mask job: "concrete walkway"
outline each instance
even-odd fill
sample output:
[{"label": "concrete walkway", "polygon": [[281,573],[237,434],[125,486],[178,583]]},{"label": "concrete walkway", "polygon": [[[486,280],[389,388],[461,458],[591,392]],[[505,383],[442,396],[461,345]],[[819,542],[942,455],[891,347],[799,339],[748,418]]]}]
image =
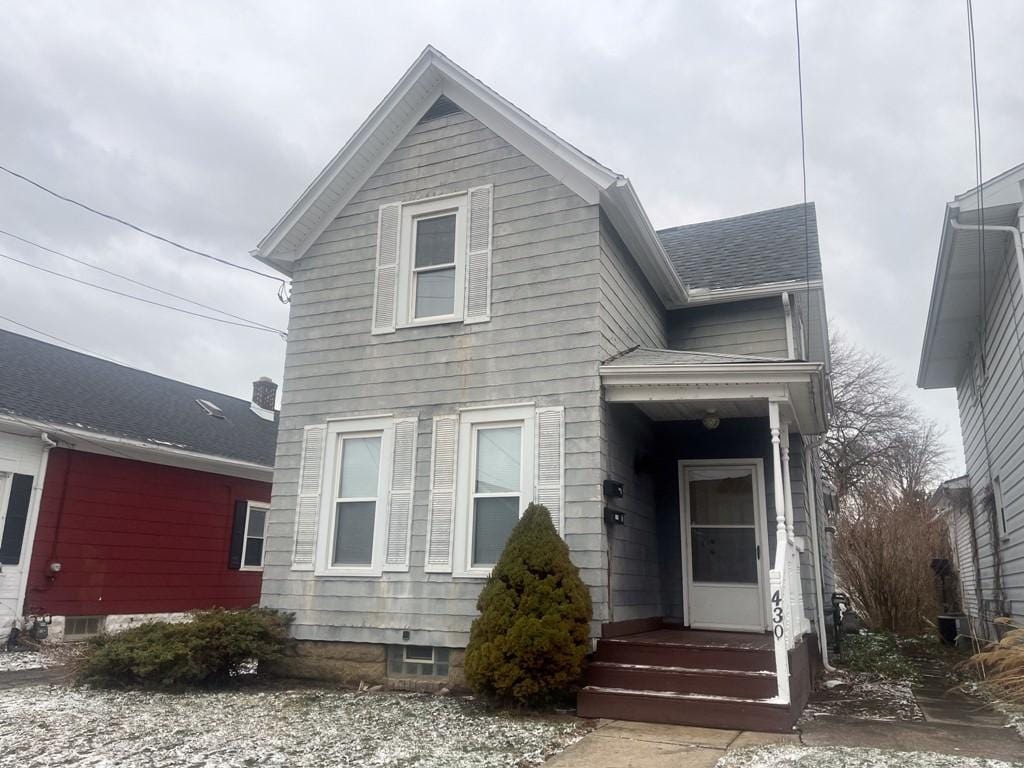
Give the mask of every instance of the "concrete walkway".
[{"label": "concrete walkway", "polygon": [[745,747],[769,744],[799,744],[798,734],[782,734],[749,732],[621,721],[601,720],[594,730],[574,745],[545,763],[545,768],[703,768],[710,768],[728,751]]}]

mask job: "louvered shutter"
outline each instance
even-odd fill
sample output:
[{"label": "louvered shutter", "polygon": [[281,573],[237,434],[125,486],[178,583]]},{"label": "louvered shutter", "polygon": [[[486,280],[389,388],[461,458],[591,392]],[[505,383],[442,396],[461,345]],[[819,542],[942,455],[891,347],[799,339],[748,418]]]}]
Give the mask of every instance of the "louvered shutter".
[{"label": "louvered shutter", "polygon": [[487,186],[471,188],[468,193],[469,224],[468,229],[468,243],[466,260],[465,323],[483,322],[490,319],[492,228],[492,186]]},{"label": "louvered shutter", "polygon": [[326,425],[310,425],[305,428],[303,437],[292,565],[293,570],[313,570],[314,564],[318,513],[321,499],[321,484],[324,444],[326,433]]},{"label": "louvered shutter", "polygon": [[414,417],[395,420],[393,462],[388,507],[387,539],[384,569],[391,571],[408,569],[410,531],[413,502],[415,467],[415,454],[418,420]]},{"label": "louvered shutter", "polygon": [[535,502],[544,505],[549,511],[556,530],[561,536],[563,531],[564,441],[564,410],[561,406],[540,408],[536,409],[536,437]]},{"label": "louvered shutter", "polygon": [[382,205],[379,210],[378,234],[372,328],[373,335],[395,332],[396,322],[400,237],[401,204]]},{"label": "louvered shutter", "polygon": [[425,566],[426,572],[452,572],[452,544],[455,507],[456,460],[459,426],[459,416],[441,416],[433,419],[431,478],[428,531]]},{"label": "louvered shutter", "polygon": [[228,568],[234,570],[241,569],[242,563],[248,511],[248,502],[244,500],[235,500],[234,505],[229,550]]}]

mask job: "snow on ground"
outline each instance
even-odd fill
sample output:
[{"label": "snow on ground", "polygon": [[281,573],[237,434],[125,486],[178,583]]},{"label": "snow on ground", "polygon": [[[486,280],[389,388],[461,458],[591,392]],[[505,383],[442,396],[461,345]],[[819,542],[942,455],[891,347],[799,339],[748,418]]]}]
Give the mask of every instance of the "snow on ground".
[{"label": "snow on ground", "polygon": [[919,721],[925,719],[915,700],[910,684],[906,682],[880,679],[870,675],[838,672],[830,675],[820,690],[814,692],[803,714],[804,718],[839,715],[867,720],[890,721]]},{"label": "snow on ground", "polygon": [[48,666],[48,659],[44,654],[36,651],[0,651],[0,672],[21,671],[35,669],[42,669]]},{"label": "snow on ground", "polygon": [[985,701],[1007,718],[1008,727],[1014,727],[1023,740],[1024,738],[1024,704],[1012,703],[1000,697],[999,693],[990,686],[976,681],[970,681],[963,684],[964,691]]},{"label": "snow on ground", "polygon": [[718,761],[715,768],[1012,768],[1021,764],[989,759],[945,755],[928,752],[898,752],[866,748],[824,747],[784,746],[757,747],[730,752]]},{"label": "snow on ground", "polygon": [[499,714],[462,699],[419,694],[367,693],[309,688],[287,689],[253,689],[214,693],[160,694],[34,686],[0,692],[0,755],[23,768],[54,766],[101,768],[177,768],[181,766],[231,768],[246,766],[358,766],[369,768],[493,768],[535,765],[582,737],[586,730],[575,721]]}]

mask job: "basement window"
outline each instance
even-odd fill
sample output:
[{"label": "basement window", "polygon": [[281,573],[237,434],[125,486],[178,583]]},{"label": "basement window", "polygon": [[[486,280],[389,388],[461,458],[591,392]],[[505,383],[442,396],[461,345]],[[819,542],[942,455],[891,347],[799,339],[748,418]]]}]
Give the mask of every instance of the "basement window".
[{"label": "basement window", "polygon": [[198,399],[195,401],[206,414],[215,418],[224,419],[225,417],[221,409],[213,403],[204,399]]},{"label": "basement window", "polygon": [[391,645],[388,649],[388,675],[392,677],[406,677],[410,676],[421,677],[447,678],[449,671],[449,661],[450,649],[441,647],[419,646],[408,645],[404,646]]},{"label": "basement window", "polygon": [[64,635],[64,640],[82,640],[90,638],[100,634],[103,630],[105,617],[101,616],[75,616],[65,618]]}]

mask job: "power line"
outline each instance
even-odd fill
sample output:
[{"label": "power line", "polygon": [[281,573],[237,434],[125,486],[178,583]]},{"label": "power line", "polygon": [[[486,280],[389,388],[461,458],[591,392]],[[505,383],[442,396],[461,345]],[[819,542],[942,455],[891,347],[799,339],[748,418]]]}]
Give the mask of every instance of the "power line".
[{"label": "power line", "polygon": [[215,261],[221,264],[275,281],[281,284],[279,297],[283,296],[287,285],[283,279],[252,268],[246,267],[180,243],[170,238],[151,231],[124,219],[99,210],[77,200],[57,192],[42,184],[22,174],[0,165],[0,170],[35,187],[40,190],[56,198],[99,216],[120,224],[135,231],[170,245],[186,252]]},{"label": "power line", "polygon": [[283,331],[257,321],[233,314],[217,307],[205,304],[150,284],[135,279],[41,244],[2,229],[0,229],[1,234],[31,246],[74,262],[137,285],[205,309],[217,312],[232,318],[279,333]]},{"label": "power line", "polygon": [[0,319],[12,324],[40,335],[77,349],[90,355],[107,361],[113,363],[127,367],[133,367],[124,362],[98,353],[90,349],[49,333],[45,332],[9,317],[0,314]]},{"label": "power line", "polygon": [[276,334],[285,339],[285,332],[267,327],[253,325],[195,312],[179,307],[154,301],[105,286],[83,280],[16,258],[4,253],[0,252],[1,258],[83,285],[155,306],[175,311],[192,316],[205,319],[224,324]]},{"label": "power line", "polygon": [[806,288],[804,296],[805,310],[805,333],[810,334],[810,324],[809,320],[810,308],[810,292],[809,287],[810,277],[809,234],[809,217],[807,203],[807,182],[805,136],[804,103],[802,81],[802,63],[798,0],[794,0],[798,81],[800,130],[802,178],[803,218],[804,234],[805,264],[805,284]]}]

